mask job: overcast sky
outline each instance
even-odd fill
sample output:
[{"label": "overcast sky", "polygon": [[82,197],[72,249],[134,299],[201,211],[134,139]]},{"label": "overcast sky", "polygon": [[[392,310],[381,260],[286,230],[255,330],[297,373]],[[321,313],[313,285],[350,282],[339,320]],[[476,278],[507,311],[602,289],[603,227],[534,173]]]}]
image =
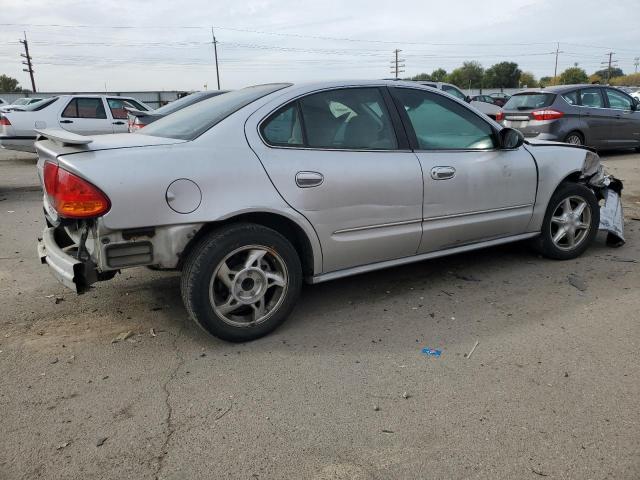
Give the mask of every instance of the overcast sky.
[{"label": "overcast sky", "polygon": [[0,71],[18,79],[23,87],[31,86],[20,62],[21,44],[17,42],[26,30],[35,67],[36,85],[40,91],[118,91],[147,90],[197,90],[216,87],[211,28],[216,29],[222,88],[237,88],[254,83],[344,78],[389,78],[394,48],[402,49],[406,76],[444,67],[448,72],[466,60],[477,60],[486,68],[499,61],[512,60],[538,77],[553,74],[556,44],[560,41],[559,72],[577,63],[589,73],[598,69],[611,49],[624,72],[634,72],[634,58],[640,56],[640,13],[638,0],[549,0],[417,1],[327,0],[310,2],[287,0],[237,0],[230,2],[203,0],[124,0],[99,2],[71,0],[0,0]]}]

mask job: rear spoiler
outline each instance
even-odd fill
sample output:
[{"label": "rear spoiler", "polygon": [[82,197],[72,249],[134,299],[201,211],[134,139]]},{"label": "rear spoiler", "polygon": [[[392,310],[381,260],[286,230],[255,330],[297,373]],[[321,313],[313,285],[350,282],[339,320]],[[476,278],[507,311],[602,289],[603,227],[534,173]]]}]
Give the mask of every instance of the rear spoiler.
[{"label": "rear spoiler", "polygon": [[68,145],[86,145],[94,141],[90,136],[84,136],[63,130],[59,129],[44,129],[40,130],[36,129],[35,131],[39,134],[35,141],[46,139],[51,140],[63,146]]},{"label": "rear spoiler", "polygon": [[125,110],[130,114],[137,117],[142,117],[150,115],[151,111],[144,111],[129,107],[125,106],[124,105]]}]

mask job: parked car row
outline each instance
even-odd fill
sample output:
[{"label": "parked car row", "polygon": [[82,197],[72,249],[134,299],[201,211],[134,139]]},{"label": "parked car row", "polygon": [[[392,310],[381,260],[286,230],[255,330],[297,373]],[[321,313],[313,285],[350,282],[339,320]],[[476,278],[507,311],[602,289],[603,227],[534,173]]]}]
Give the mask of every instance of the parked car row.
[{"label": "parked car row", "polygon": [[84,95],[62,95],[44,99],[26,106],[19,111],[1,112],[0,117],[0,146],[7,149],[30,152],[35,152],[34,144],[37,134],[35,130],[57,128],[78,134],[86,135],[128,132],[127,120],[128,116],[126,107],[133,108],[139,111],[149,110],[148,106],[133,98],[116,96]]},{"label": "parked car row", "polygon": [[492,104],[500,107],[504,106],[510,97],[511,96],[503,93],[493,93],[491,94],[484,94],[478,95],[471,97],[472,101],[476,101],[481,102]]},{"label": "parked car row", "polygon": [[[494,122],[466,102],[439,89],[410,82],[390,81],[334,82],[304,84],[281,83],[248,87],[204,100],[158,120],[131,135],[80,136],[57,125],[70,99],[58,99],[61,110],[36,144],[47,226],[38,245],[41,259],[64,285],[80,293],[96,282],[112,279],[120,270],[140,266],[182,270],[181,295],[190,316],[207,332],[229,341],[247,341],[263,336],[278,327],[294,308],[303,281],[317,283],[379,269],[505,243],[529,239],[547,258],[570,259],[582,254],[594,239],[600,223],[599,201],[620,202],[609,186],[619,182],[604,175],[598,155],[586,149],[532,140],[525,144],[522,133]],[[556,98],[515,98],[521,115],[535,108],[550,109]]]}]

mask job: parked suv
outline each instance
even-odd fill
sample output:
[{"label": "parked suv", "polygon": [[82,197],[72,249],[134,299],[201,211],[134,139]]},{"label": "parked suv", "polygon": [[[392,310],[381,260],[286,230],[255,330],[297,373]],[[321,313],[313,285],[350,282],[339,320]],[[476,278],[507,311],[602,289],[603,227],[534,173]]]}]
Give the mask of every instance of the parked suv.
[{"label": "parked suv", "polygon": [[614,87],[586,84],[548,87],[544,89],[533,89],[514,94],[505,105],[497,120],[507,127],[520,130],[526,138],[567,142],[578,145],[587,145],[597,149],[618,148],[640,148],[640,113],[638,109],[638,101],[623,91]]}]

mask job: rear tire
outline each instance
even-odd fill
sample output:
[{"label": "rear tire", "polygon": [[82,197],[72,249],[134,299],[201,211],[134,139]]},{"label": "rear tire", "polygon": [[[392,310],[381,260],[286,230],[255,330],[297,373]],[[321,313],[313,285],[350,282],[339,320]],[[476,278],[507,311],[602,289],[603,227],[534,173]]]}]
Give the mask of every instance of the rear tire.
[{"label": "rear tire", "polygon": [[567,143],[574,145],[581,146],[585,145],[585,141],[584,137],[580,132],[576,131],[572,131],[565,137],[564,142]]},{"label": "rear tire", "polygon": [[302,285],[302,268],[297,252],[288,240],[276,231],[259,225],[243,223],[232,225],[208,234],[192,249],[185,260],[181,281],[181,292],[186,309],[193,320],[208,333],[224,340],[235,342],[243,342],[253,340],[268,334],[284,322],[295,306]]},{"label": "rear tire", "polygon": [[587,187],[581,184],[567,182],[560,185],[550,200],[544,218],[540,236],[536,240],[534,245],[538,251],[548,258],[563,260],[573,259],[581,255],[591,244],[597,233],[600,220],[600,208],[595,194]]}]

